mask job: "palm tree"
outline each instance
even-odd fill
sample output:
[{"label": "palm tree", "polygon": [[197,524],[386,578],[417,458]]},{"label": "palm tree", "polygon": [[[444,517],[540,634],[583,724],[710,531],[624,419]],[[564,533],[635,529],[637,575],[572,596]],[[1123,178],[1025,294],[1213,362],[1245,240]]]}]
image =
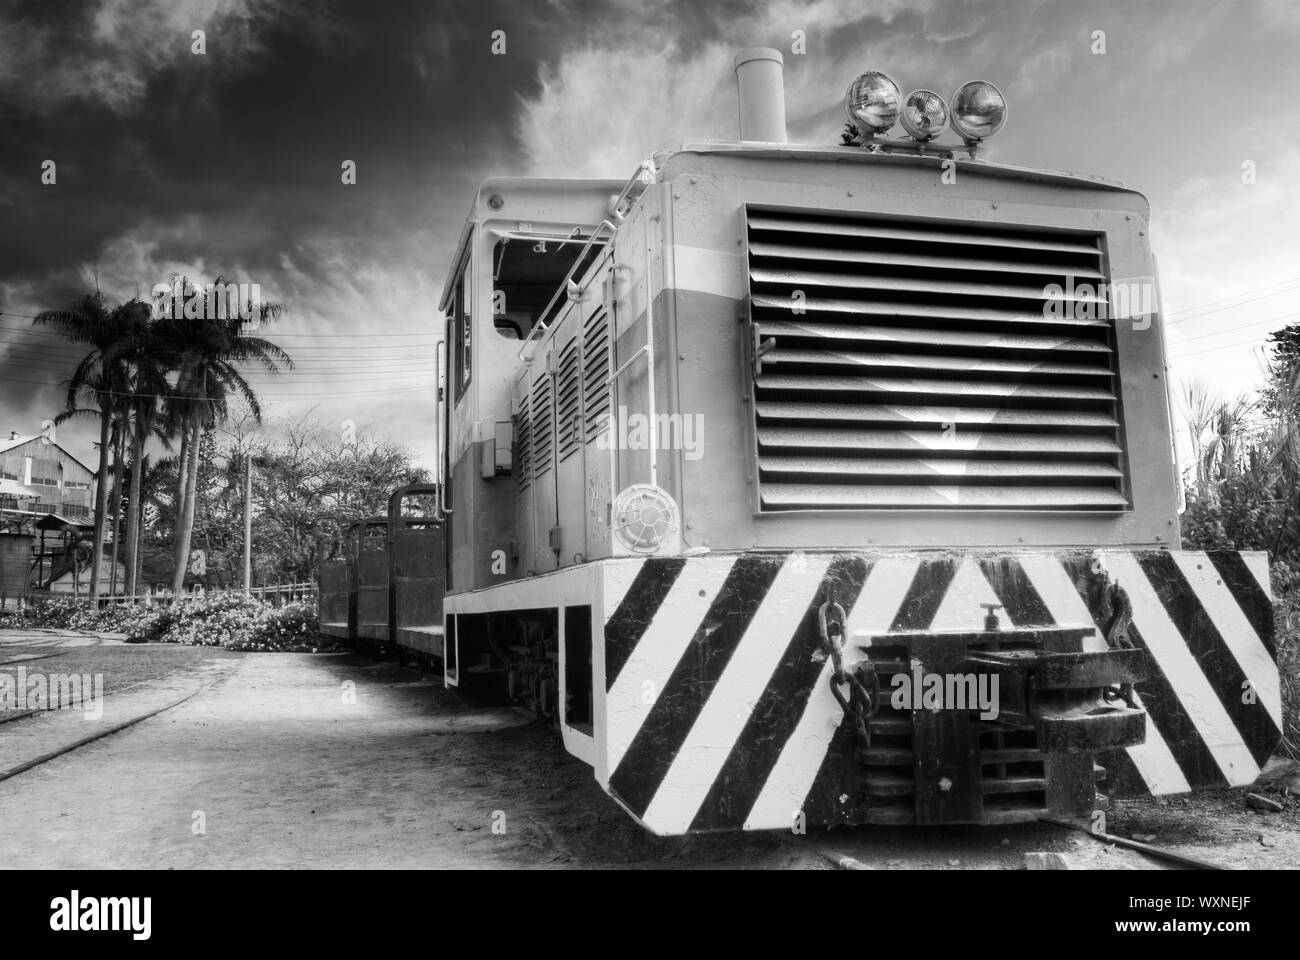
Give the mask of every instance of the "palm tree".
[{"label": "palm tree", "polygon": [[[172,318],[162,321],[170,342],[174,344],[178,360],[178,377],[168,403],[167,417],[179,428],[181,437],[180,470],[177,493],[177,525],[174,547],[173,593],[182,591],[193,530],[202,433],[226,418],[228,397],[239,396],[247,403],[255,421],[261,423],[261,407],[255,393],[238,368],[249,363],[260,365],[267,373],[279,373],[281,366],[292,369],[292,359],[279,346],[265,339],[247,335],[239,316],[221,317],[218,310],[208,311],[205,294],[203,318]],[[283,304],[248,304],[257,314],[258,322],[278,317],[284,310]],[[217,277],[218,288],[226,281]]]},{"label": "palm tree", "polygon": [[90,577],[90,597],[98,597],[105,532],[111,426],[116,413],[116,400],[125,385],[125,369],[116,356],[116,348],[128,330],[149,307],[139,301],[132,301],[110,308],[108,301],[98,292],[80,297],[66,309],[43,311],[36,316],[34,323],[56,327],[70,342],[91,345],[91,351],[79,362],[67,384],[66,409],[59,419],[79,414],[85,409],[77,406],[80,398],[92,401],[100,418],[99,463],[96,478],[95,518]]},{"label": "palm tree", "polygon": [[1214,420],[1218,403],[1218,397],[1212,393],[1204,382],[1199,380],[1192,380],[1182,383],[1182,401],[1183,413],[1188,431],[1195,473],[1195,484],[1198,489],[1203,489],[1207,480],[1205,452],[1205,435]]},{"label": "palm tree", "polygon": [[144,474],[147,468],[145,445],[151,435],[160,439],[165,447],[170,447],[170,438],[160,417],[163,396],[170,390],[167,376],[177,359],[173,345],[168,341],[164,324],[147,317],[143,322],[135,326],[119,346],[118,354],[129,370],[129,388],[123,402],[123,436],[129,435],[131,461],[126,500],[127,522],[125,552],[127,571],[126,592],[132,596],[137,593],[139,562],[139,533],[144,504],[141,495]]}]

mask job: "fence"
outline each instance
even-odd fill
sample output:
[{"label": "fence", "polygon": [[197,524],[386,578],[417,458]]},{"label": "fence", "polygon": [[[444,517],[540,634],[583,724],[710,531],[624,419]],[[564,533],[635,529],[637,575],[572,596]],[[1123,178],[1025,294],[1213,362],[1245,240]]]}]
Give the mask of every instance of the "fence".
[{"label": "fence", "polygon": [[[112,604],[139,603],[151,603],[157,605],[168,605],[177,600],[244,594],[244,589],[237,587],[178,594],[166,593],[144,594],[111,594],[101,593],[94,601],[100,609]],[[302,582],[254,587],[247,591],[249,595],[277,607],[296,602],[315,602],[318,597],[318,584],[314,582]],[[41,600],[67,600],[84,603],[92,603],[92,598],[85,594],[75,595],[69,593],[32,589],[27,592],[26,601],[30,603]]]}]

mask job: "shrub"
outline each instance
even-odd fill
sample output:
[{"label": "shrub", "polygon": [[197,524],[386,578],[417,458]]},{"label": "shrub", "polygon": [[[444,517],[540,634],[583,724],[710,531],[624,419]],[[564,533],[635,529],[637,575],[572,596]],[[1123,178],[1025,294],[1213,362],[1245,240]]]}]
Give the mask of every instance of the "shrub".
[{"label": "shrub", "polygon": [[1300,592],[1293,592],[1279,600],[1275,607],[1275,631],[1283,715],[1283,736],[1282,751],[1292,759],[1300,760]]},{"label": "shrub", "polygon": [[314,602],[297,602],[278,608],[241,594],[220,594],[202,598],[182,598],[168,605],[111,604],[99,609],[87,602],[74,600],[43,600],[29,605],[25,611],[0,618],[0,626],[67,629],[125,634],[129,642],[145,642],[221,646],[236,650],[310,652],[338,645],[320,635]]}]

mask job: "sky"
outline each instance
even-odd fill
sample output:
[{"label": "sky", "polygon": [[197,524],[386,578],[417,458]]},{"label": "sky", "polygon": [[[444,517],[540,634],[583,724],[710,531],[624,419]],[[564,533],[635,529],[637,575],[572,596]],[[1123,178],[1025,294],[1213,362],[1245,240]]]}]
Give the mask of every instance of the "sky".
[{"label": "sky", "polygon": [[[971,78],[992,80],[1008,98],[1008,124],[989,145],[991,161],[1102,175],[1139,190],[1149,198],[1175,382],[1198,378],[1227,397],[1256,386],[1265,335],[1300,316],[1300,5],[1293,0],[1073,2],[896,0],[547,2],[372,0],[0,0],[0,432],[33,433],[63,405],[63,386],[80,351],[33,327],[30,317],[97,288],[114,301],[144,295],[173,274],[253,283],[288,311],[265,332],[296,359],[293,373],[251,377],[264,400],[268,426],[310,413],[327,425],[349,421],[403,443],[419,459],[433,454],[433,363],[442,283],[476,185],[490,175],[627,178],[644,157],[688,139],[737,136],[732,55],[748,45],[782,49],[791,141],[838,143],[844,88],[862,70],[883,69],[904,87],[950,91]],[[60,427],[59,442],[92,463],[93,422]],[[356,163],[355,184],[342,183],[344,162]],[[55,183],[41,182],[52,160]]]}]

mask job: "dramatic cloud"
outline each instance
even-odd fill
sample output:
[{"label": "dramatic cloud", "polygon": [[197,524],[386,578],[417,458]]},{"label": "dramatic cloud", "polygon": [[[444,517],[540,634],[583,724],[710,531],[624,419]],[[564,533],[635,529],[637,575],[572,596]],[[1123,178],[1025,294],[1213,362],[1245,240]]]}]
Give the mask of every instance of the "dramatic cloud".
[{"label": "dramatic cloud", "polygon": [[[421,454],[432,449],[433,345],[443,327],[435,304],[475,184],[488,175],[625,177],[650,153],[693,139],[727,139],[737,134],[732,56],[745,46],[770,45],[784,51],[788,121],[792,141],[837,143],[844,86],[863,68],[884,69],[905,86],[948,91],[977,76],[998,82],[1010,101],[1010,121],[990,152],[993,161],[1102,174],[1139,188],[1152,200],[1152,242],[1160,258],[1176,377],[1201,371],[1229,392],[1249,387],[1257,373],[1250,351],[1272,329],[1266,319],[1300,308],[1283,281],[1294,274],[1300,211],[1296,197],[1300,17],[1293,2],[1145,4],[824,0],[762,4],[732,0],[556,0],[543,4],[482,0],[419,4],[348,0],[102,0],[79,4],[20,2],[0,14],[0,428],[31,429],[57,408],[74,353],[27,319],[96,286],[115,298],[128,298],[175,274],[253,282],[290,310],[268,333],[299,360],[295,373],[256,381],[271,416],[293,417],[313,408],[323,420],[374,424]],[[70,442],[88,456],[90,435],[73,427]],[[357,164],[356,186],[340,183],[345,159]],[[206,55],[190,53],[196,29],[206,30]],[[57,163],[57,185],[41,183],[44,162]],[[495,30],[506,31],[507,54],[490,50]],[[1245,161],[1255,163],[1255,184],[1240,180]],[[1105,54],[1095,52],[1095,32],[1105,33]]]}]

